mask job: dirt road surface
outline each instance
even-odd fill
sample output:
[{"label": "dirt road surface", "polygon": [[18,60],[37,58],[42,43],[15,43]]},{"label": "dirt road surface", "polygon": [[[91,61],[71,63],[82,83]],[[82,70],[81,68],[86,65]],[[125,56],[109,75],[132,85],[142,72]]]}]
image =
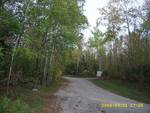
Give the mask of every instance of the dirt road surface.
[{"label": "dirt road surface", "polygon": [[[138,108],[133,106],[133,104],[139,105],[142,102],[139,102],[123,97],[112,93],[108,91],[96,86],[92,83],[86,79],[80,78],[76,78],[66,77],[66,79],[70,81],[69,85],[64,88],[63,88],[56,93],[56,95],[58,99],[61,103],[62,111],[62,113],[150,113],[150,105],[145,103],[143,108]],[[129,106],[126,108],[115,108],[117,107],[110,108],[106,108],[102,105],[104,105],[108,104],[106,105],[114,104],[112,105],[121,104],[126,104]]]}]

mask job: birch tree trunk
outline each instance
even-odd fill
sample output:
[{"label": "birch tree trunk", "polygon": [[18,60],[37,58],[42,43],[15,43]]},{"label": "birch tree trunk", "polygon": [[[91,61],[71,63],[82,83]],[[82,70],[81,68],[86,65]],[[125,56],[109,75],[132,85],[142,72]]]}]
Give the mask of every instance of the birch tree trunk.
[{"label": "birch tree trunk", "polygon": [[[7,85],[7,91],[6,93],[8,96],[9,92],[9,86],[11,78],[11,74],[12,72],[14,59],[15,53],[15,51],[18,46],[22,36],[24,34],[25,22],[26,21],[24,21],[23,22],[23,26],[21,30],[21,32],[19,36],[18,36],[13,50],[11,60],[9,71]],[[26,17],[27,10],[30,4],[30,0],[28,0],[27,3],[27,5],[25,9],[24,10],[24,16],[23,21]]]},{"label": "birch tree trunk", "polygon": [[47,86],[46,85],[46,81],[47,71],[48,57],[48,51],[46,51],[45,58],[44,70],[43,77],[43,85]]},{"label": "birch tree trunk", "polygon": [[100,60],[102,60],[101,55],[98,49],[97,48],[98,60],[99,66],[99,70],[101,70],[101,65],[102,61]]}]

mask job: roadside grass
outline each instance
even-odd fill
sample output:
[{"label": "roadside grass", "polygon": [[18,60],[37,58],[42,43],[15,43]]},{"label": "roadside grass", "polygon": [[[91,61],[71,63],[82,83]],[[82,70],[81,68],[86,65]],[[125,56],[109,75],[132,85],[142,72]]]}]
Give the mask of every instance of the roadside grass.
[{"label": "roadside grass", "polygon": [[149,91],[146,89],[139,88],[138,85],[131,83],[124,83],[120,81],[114,80],[100,80],[94,79],[96,80],[89,80],[91,81],[98,86],[104,89],[108,90],[113,93],[115,93],[122,96],[135,100],[149,104],[150,104],[150,91]]},{"label": "roadside grass", "polygon": [[17,91],[18,96],[17,94],[17,98],[18,98],[23,101],[30,107],[31,111],[33,111],[37,113],[40,113],[42,108],[44,104],[44,102],[40,95],[40,92],[34,92],[30,89],[25,88],[21,87],[18,87],[16,93]]},{"label": "roadside grass", "polygon": [[16,91],[18,95],[17,96],[17,97],[25,102],[30,107],[31,111],[33,111],[35,113],[41,113],[43,109],[46,105],[47,104],[47,100],[48,100],[52,97],[53,99],[52,95],[60,88],[61,84],[64,81],[62,80],[61,80],[57,82],[52,82],[50,86],[48,87],[41,87],[41,89],[38,89],[40,90],[36,92],[32,91],[31,87],[30,89],[23,87],[18,87]]},{"label": "roadside grass", "polygon": [[48,87],[42,87],[41,90],[43,92],[48,92],[53,93],[57,92],[61,85],[61,84],[66,80],[62,79],[58,81],[52,81],[50,86]]}]

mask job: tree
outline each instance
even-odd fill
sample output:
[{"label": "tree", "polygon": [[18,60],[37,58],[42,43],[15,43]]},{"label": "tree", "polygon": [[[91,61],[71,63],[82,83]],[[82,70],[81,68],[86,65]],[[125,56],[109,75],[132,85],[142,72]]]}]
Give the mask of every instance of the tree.
[{"label": "tree", "polygon": [[137,29],[135,28],[138,28],[142,22],[142,20],[140,16],[141,15],[140,12],[140,8],[135,5],[136,3],[135,1],[131,0],[110,0],[107,6],[103,8],[100,8],[99,11],[101,15],[101,16],[98,20],[99,24],[101,24],[107,26],[107,31],[111,31],[116,36],[118,32],[122,31],[125,32],[127,31],[129,37],[131,32],[132,31]]},{"label": "tree", "polygon": [[102,56],[104,53],[103,54],[104,50],[104,44],[105,42],[104,41],[102,32],[100,32],[98,28],[94,28],[94,31],[92,31],[93,37],[90,37],[89,42],[90,47],[92,47],[96,49],[97,53],[98,60],[99,64],[99,70],[103,69],[101,68],[102,62]]},{"label": "tree", "polygon": [[[2,3],[0,13],[1,18],[0,18],[3,23],[0,27],[1,32],[0,35],[0,39],[7,37],[12,38],[9,43],[11,49],[9,53],[11,57],[8,60],[4,59],[3,51],[6,52],[6,50],[4,50],[1,42],[6,42],[0,40],[0,59],[4,60],[0,65],[0,70],[2,65],[8,61],[8,65],[10,65],[9,70],[3,69],[8,76],[7,89],[7,93],[9,90],[9,84],[15,84],[24,83],[24,78],[31,79],[32,77],[34,86],[35,87],[40,84],[45,86],[52,80],[56,80],[60,78],[64,69],[65,64],[67,61],[66,56],[66,52],[80,44],[81,36],[81,30],[87,26],[87,20],[83,13],[83,8],[84,1],[80,0],[81,1],[71,0],[73,1],[67,0],[42,0],[44,1],[39,0],[35,1],[29,0],[19,1],[21,0],[8,1],[10,0],[4,0],[0,3]],[[2,79],[7,78],[5,75]],[[8,24],[8,26],[4,26],[4,24]],[[29,68],[31,69],[26,69]]]},{"label": "tree", "polygon": [[8,66],[10,63],[10,61],[9,61],[12,50],[12,46],[10,45],[12,45],[11,41],[13,41],[15,35],[19,34],[20,32],[20,26],[19,22],[15,16],[5,9],[4,8],[0,8],[0,19],[1,23],[0,28],[0,46],[2,49],[3,58],[1,59],[4,59],[0,61],[2,61],[2,64],[0,66],[0,70],[2,69],[4,71],[4,75],[6,76],[8,71]]},{"label": "tree", "polygon": [[146,35],[146,37],[149,37],[150,25],[150,2],[147,0],[145,0],[144,8],[144,12],[146,12],[146,17],[145,17],[143,25],[144,31]]},{"label": "tree", "polygon": [[[133,81],[137,80],[140,85],[144,87],[144,86],[148,85],[149,77],[148,78],[149,73],[148,69],[149,69],[149,48],[148,50],[150,42],[149,37],[149,1],[146,0],[146,5],[143,6],[144,11],[140,12],[141,7],[134,7],[137,5],[132,5],[133,1],[125,0],[110,0],[107,6],[103,8],[99,9],[101,16],[98,20],[98,25],[102,25],[106,26],[107,30],[104,34],[105,38],[104,36],[105,41],[110,39],[111,43],[104,43],[105,48],[107,49],[104,51],[105,56],[104,54],[103,60],[105,60],[103,70],[104,68],[104,74],[103,72],[104,77],[112,78],[124,80],[129,81]],[[97,42],[99,41],[94,41]]]}]

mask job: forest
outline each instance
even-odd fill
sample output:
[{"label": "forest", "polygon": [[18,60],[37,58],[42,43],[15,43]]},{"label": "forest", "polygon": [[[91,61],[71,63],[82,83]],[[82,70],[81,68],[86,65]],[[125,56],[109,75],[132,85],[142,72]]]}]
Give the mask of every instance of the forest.
[{"label": "forest", "polygon": [[1,62],[0,67],[1,77],[0,75],[1,80],[7,81],[7,85],[9,90],[9,85],[16,85],[20,83],[24,83],[29,81],[29,80],[33,81],[34,85],[40,84],[41,85],[45,85],[52,80],[56,80],[60,79],[64,69],[64,65],[67,63],[68,53],[73,50],[82,38],[80,30],[83,29],[87,26],[87,22],[86,18],[83,14],[82,9],[82,1],[80,1],[80,7],[76,0],[71,1],[67,0],[62,1],[58,0],[51,1],[49,0],[41,0],[37,1],[29,0],[22,1],[18,0],[12,1],[7,0],[3,0],[1,3],[1,9],[0,18],[1,23],[0,30],[1,31],[0,38],[1,36],[0,45],[0,56]]},{"label": "forest", "polygon": [[[140,6],[136,5],[134,0],[110,0],[106,6],[98,9],[100,15],[97,19],[96,25],[92,30],[87,42],[84,39],[83,31],[89,27],[88,18],[84,14],[84,5],[86,1],[82,0],[0,0],[0,95],[1,99],[5,95],[11,97],[15,95],[17,87],[21,87],[29,83],[31,88],[38,88],[50,86],[52,82],[59,82],[62,78],[65,75],[77,77],[96,77],[96,72],[99,70],[103,72],[102,77],[104,79],[111,79],[120,80],[126,82],[132,82],[141,87],[146,88],[146,90],[150,90],[150,0],[144,0],[144,4]],[[8,112],[4,112],[5,101],[10,102],[9,98],[5,98],[2,103],[0,100],[0,113],[30,113],[29,111],[15,112],[16,111]],[[99,29],[100,25],[106,28],[105,32]],[[21,108],[25,110],[29,109],[25,107]]]},{"label": "forest", "polygon": [[[80,44],[73,52],[72,56],[73,60],[67,65],[66,70],[67,73],[79,76],[86,76],[91,77],[96,75],[96,71],[99,70],[103,71],[103,77],[107,79],[117,79],[129,82],[134,82],[146,87],[150,85],[150,47],[150,1],[146,0],[143,6],[136,6],[134,1],[130,0],[119,0],[113,1],[115,0],[110,0],[107,6],[99,9],[100,16],[97,20],[96,25],[91,32],[93,34],[89,38],[89,42]],[[99,26],[106,26],[106,32],[100,31]]]}]

